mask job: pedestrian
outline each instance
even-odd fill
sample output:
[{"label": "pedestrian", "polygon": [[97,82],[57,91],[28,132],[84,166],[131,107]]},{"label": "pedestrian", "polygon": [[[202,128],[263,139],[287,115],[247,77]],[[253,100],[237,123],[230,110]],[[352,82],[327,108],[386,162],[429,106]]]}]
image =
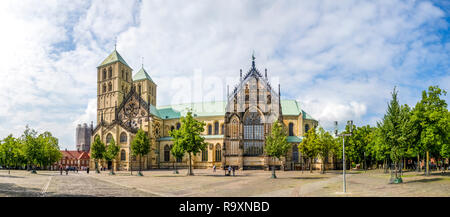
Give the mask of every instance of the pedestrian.
[{"label": "pedestrian", "polygon": [[78,173],[78,167],[74,167],[76,168],[76,173]]},{"label": "pedestrian", "polygon": [[235,176],[235,167],[233,166],[232,168],[233,176]]},{"label": "pedestrian", "polygon": [[89,167],[87,167],[86,172],[87,170],[87,174],[89,174]]},{"label": "pedestrian", "polygon": [[60,167],[60,175],[62,175],[63,168],[61,164]]},{"label": "pedestrian", "polygon": [[231,166],[229,166],[228,169],[228,176],[232,175],[231,174]]},{"label": "pedestrian", "polygon": [[68,175],[68,172],[69,168],[70,167],[66,166],[66,175]]},{"label": "pedestrian", "polygon": [[213,165],[213,171],[215,174],[216,170],[216,165]]}]

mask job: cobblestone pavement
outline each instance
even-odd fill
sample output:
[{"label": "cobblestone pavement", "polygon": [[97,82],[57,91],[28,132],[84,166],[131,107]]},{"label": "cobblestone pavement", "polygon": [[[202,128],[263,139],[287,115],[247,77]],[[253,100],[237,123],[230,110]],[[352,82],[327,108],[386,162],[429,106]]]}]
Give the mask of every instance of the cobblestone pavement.
[{"label": "cobblestone pavement", "polygon": [[296,171],[277,171],[277,179],[270,179],[271,171],[236,171],[236,176],[225,176],[223,171],[212,172],[211,170],[194,169],[195,176],[186,176],[187,170],[181,170],[178,175],[169,170],[163,170],[143,171],[144,177],[138,177],[134,171],[132,176],[130,172],[120,171],[113,176],[104,171],[100,174],[82,172],[78,173],[69,172],[68,176],[51,171],[38,171],[38,174],[31,174],[26,171],[11,171],[11,176],[4,170],[0,170],[0,197],[11,196],[31,196],[35,197],[46,196],[54,197],[73,196],[166,196],[222,196],[226,197],[241,196],[291,196],[295,197],[312,196],[326,197],[355,196],[440,196],[450,197],[450,174],[444,175],[437,172],[426,178],[422,173],[410,172],[405,173],[403,177],[404,184],[388,184],[390,174],[385,174],[381,171],[349,171],[347,178],[347,194],[342,194],[342,176],[340,171],[330,171],[325,174]]},{"label": "cobblestone pavement", "polygon": [[119,196],[123,197],[134,196],[132,197],[147,196],[157,196],[152,194],[127,187],[122,186],[90,177],[84,173],[75,173],[71,172],[67,175],[60,175],[59,172],[47,171],[38,171],[38,174],[31,174],[25,171],[12,171],[10,176],[3,171],[0,171],[0,197],[9,197],[13,196],[26,197],[90,197],[98,196],[103,197],[115,197]]}]

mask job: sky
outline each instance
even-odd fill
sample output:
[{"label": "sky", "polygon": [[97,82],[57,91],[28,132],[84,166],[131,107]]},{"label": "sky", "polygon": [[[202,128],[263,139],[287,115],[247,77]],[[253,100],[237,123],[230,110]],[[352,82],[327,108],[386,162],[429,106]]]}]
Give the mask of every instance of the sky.
[{"label": "sky", "polygon": [[[234,87],[238,82],[240,68],[245,74],[251,66],[251,55],[255,54],[256,67],[262,72],[266,67],[272,84],[280,82],[282,99],[296,99],[304,110],[317,120],[321,126],[331,130],[336,120],[342,128],[346,120],[353,120],[356,125],[373,125],[383,117],[395,85],[399,91],[400,103],[414,106],[421,97],[421,92],[431,85],[439,85],[442,89],[450,91],[450,40],[449,23],[450,1],[410,1],[390,0],[368,1],[346,0],[312,1],[306,0],[280,1],[250,0],[206,1],[131,1],[101,0],[91,1],[57,0],[29,1],[1,0],[0,5],[0,25],[2,29],[0,36],[0,139],[10,134],[21,136],[27,124],[39,132],[49,131],[59,139],[60,148],[75,149],[75,129],[77,124],[96,122],[96,67],[114,50],[114,46],[136,73],[143,65],[157,85],[157,106],[187,102],[225,100],[227,86]],[[443,98],[450,102],[449,94]]]}]

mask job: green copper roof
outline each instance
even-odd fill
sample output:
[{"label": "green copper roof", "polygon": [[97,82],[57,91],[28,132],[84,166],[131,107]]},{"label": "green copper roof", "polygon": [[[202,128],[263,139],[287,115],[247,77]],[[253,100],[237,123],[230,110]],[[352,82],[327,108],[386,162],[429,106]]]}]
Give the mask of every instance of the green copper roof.
[{"label": "green copper roof", "polygon": [[[222,101],[217,101],[213,102],[188,103],[172,105],[160,106],[156,107],[157,111],[151,113],[158,114],[157,116],[163,119],[176,119],[186,115],[188,110],[192,109],[194,116],[199,117],[220,116],[224,116],[225,112],[226,102]],[[304,119],[313,119],[310,115],[305,112],[300,108],[300,104],[295,100],[281,100],[282,114],[285,115],[292,115],[297,116],[302,114]]]},{"label": "green copper roof", "polygon": [[117,51],[118,50],[114,50],[98,67],[99,67],[116,62],[120,62],[127,66],[131,68],[125,61]]},{"label": "green copper roof", "polygon": [[287,136],[287,141],[289,142],[296,143],[300,143],[302,141],[303,137],[293,136]]},{"label": "green copper roof", "polygon": [[154,83],[153,81],[144,68],[142,67],[133,77],[133,81],[143,80],[146,79]]}]

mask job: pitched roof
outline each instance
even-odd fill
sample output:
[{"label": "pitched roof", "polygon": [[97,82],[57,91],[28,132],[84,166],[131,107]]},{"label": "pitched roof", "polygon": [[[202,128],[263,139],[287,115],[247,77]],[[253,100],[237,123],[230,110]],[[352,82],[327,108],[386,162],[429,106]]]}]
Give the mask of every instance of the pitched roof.
[{"label": "pitched roof", "polygon": [[88,152],[80,151],[76,151],[60,150],[61,153],[63,158],[75,159],[79,159],[84,158],[84,159],[89,158],[89,154]]},{"label": "pitched roof", "polygon": [[[193,115],[197,117],[220,116],[226,115],[225,114],[226,101],[216,101],[214,102],[209,102],[189,103],[161,106],[151,109],[151,113],[163,119],[174,119],[179,118],[186,115],[188,110],[192,108]],[[302,114],[304,119],[310,119],[314,120],[311,116],[302,110],[299,103],[295,100],[281,100],[282,115],[292,115],[297,116]]]},{"label": "pitched roof", "polygon": [[117,51],[116,48],[98,67],[100,67],[109,64],[117,62],[120,62],[127,66],[131,68],[121,56]]},{"label": "pitched roof", "polygon": [[133,81],[143,80],[146,79],[154,83],[153,81],[144,68],[142,67],[133,77]]}]

